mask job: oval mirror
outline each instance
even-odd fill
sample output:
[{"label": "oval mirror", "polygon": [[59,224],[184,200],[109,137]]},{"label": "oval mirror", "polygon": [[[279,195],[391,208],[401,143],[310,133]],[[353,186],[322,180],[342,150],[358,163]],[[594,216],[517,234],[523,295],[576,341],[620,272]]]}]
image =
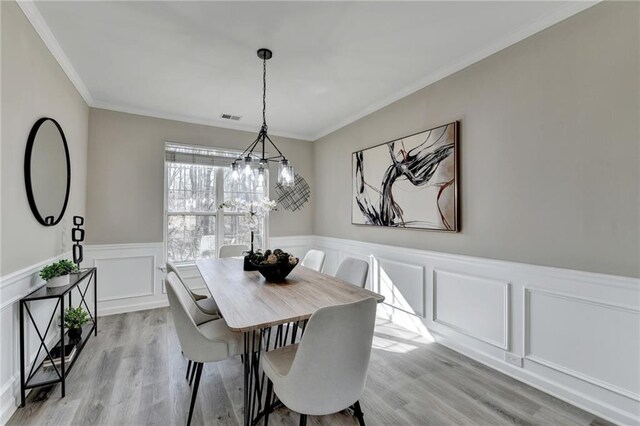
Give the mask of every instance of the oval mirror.
[{"label": "oval mirror", "polygon": [[66,209],[70,190],[71,172],[69,152],[64,132],[56,120],[46,117],[38,120],[32,127],[27,143],[24,166],[26,190],[29,203],[35,217],[43,226],[53,226],[60,222]]}]

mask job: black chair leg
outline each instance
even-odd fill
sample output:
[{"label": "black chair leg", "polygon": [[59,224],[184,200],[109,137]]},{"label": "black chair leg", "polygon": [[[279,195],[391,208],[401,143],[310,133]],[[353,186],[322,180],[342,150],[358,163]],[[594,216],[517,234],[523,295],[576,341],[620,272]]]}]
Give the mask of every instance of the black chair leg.
[{"label": "black chair leg", "polygon": [[267,426],[268,424],[269,415],[271,411],[271,397],[273,390],[273,384],[271,380],[267,378],[267,384],[265,402],[265,407],[264,426]]},{"label": "black chair leg", "polygon": [[360,426],[365,426],[365,424],[363,414],[359,401],[356,401],[356,402],[353,407],[354,407],[354,414],[358,421]]},{"label": "black chair leg", "polygon": [[300,417],[300,421],[299,425],[302,426],[306,426],[307,420],[307,415],[303,414],[301,414]]},{"label": "black chair leg", "polygon": [[195,384],[192,393],[190,408],[188,419],[187,426],[190,426],[198,390],[200,380],[203,367],[203,363],[194,363],[194,371],[197,370],[195,380]]},{"label": "black chair leg", "polygon": [[190,387],[193,383],[194,378],[196,374],[197,367],[195,367],[199,365],[200,364],[196,362],[195,361],[191,370],[191,375],[189,383],[189,385]]},{"label": "black chair leg", "polygon": [[191,369],[192,363],[192,361],[190,360],[188,360],[188,366],[185,379],[188,380],[189,378],[189,374]]}]

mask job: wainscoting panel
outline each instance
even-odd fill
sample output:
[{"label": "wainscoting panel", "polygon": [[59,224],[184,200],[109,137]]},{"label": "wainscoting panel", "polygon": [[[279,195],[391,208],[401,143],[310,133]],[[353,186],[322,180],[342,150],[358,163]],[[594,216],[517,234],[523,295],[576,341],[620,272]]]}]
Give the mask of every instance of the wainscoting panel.
[{"label": "wainscoting panel", "polygon": [[[45,284],[38,274],[42,267],[64,258],[70,258],[72,253],[64,253],[58,256],[51,258],[4,276],[0,278],[0,424],[5,424],[13,413],[19,403],[20,388],[19,325],[19,300],[27,294]],[[28,329],[25,335],[25,350],[28,369],[35,358],[37,349],[37,337],[35,331]],[[52,308],[45,303],[32,304],[32,315],[38,324],[46,324],[50,317]],[[57,330],[51,330],[49,334],[49,341],[52,342],[58,338]],[[41,360],[44,355],[40,355]]]},{"label": "wainscoting panel", "polygon": [[[640,402],[640,313],[636,308],[609,304],[574,296],[531,288],[526,288],[525,293],[525,326],[524,343],[526,359],[543,365]],[[612,354],[615,354],[616,362],[628,367],[623,369],[611,367]]]},{"label": "wainscoting panel", "polygon": [[437,323],[505,350],[509,350],[509,319],[510,315],[509,283],[502,281],[464,274],[434,269],[433,273],[432,320]]},{"label": "wainscoting panel", "polygon": [[[326,252],[325,273],[334,274],[341,260],[349,256],[370,261],[370,286],[388,296],[382,308],[393,321],[403,322],[426,334],[431,334],[436,341],[515,378],[615,423],[640,425],[640,388],[638,384],[640,348],[640,279],[554,268],[316,236],[271,237],[270,248],[278,247],[302,257],[312,247]],[[85,246],[85,265],[98,265],[99,316],[168,305],[163,290],[163,243]],[[0,345],[0,421],[5,421],[14,409],[19,389],[17,345],[17,299],[42,283],[36,275],[41,266],[54,260],[49,260],[1,278],[0,284]],[[207,292],[195,265],[180,268],[189,285],[197,291]],[[505,361],[507,354],[513,363]]]},{"label": "wainscoting panel", "polygon": [[413,264],[386,259],[381,257],[373,258],[373,269],[375,272],[371,274],[374,278],[373,290],[378,292],[385,296],[385,302],[394,307],[403,311],[423,317],[425,316],[425,290],[424,267],[420,265]]},{"label": "wainscoting panel", "polygon": [[85,247],[85,258],[82,266],[96,266],[98,270],[98,315],[105,315],[167,306],[167,299],[162,286],[164,274],[161,269],[164,265],[164,243],[148,243],[144,244],[90,245]]},{"label": "wainscoting panel", "polygon": [[[640,425],[638,391],[640,280],[637,279],[405,248],[316,236],[313,245],[337,261],[349,255],[370,260],[373,289],[381,291],[387,297],[383,310],[406,326],[421,322],[414,329],[429,333],[436,341],[515,378],[615,423]],[[334,266],[328,263],[325,271],[332,273]],[[559,293],[569,298],[559,298],[548,293]],[[508,354],[511,362],[505,361]]]},{"label": "wainscoting panel", "polygon": [[142,255],[144,256],[121,257],[104,258],[94,259],[94,264],[100,271],[100,281],[106,283],[98,288],[98,297],[100,301],[106,301],[131,298],[136,297],[153,296],[155,291],[155,259],[153,255]]}]

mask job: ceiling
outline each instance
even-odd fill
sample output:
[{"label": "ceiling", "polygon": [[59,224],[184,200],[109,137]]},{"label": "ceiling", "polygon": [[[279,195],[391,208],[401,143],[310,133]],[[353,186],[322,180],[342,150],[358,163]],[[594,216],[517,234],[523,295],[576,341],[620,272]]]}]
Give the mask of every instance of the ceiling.
[{"label": "ceiling", "polygon": [[[590,6],[596,2],[556,1],[522,2],[400,2],[396,1],[378,2],[170,2],[39,1],[20,3],[27,16],[90,106],[231,128],[258,131],[261,121],[262,64],[255,54],[259,47],[269,47],[275,55],[267,64],[267,120],[271,134],[314,140]],[[242,116],[238,122],[220,119],[222,113]]]}]

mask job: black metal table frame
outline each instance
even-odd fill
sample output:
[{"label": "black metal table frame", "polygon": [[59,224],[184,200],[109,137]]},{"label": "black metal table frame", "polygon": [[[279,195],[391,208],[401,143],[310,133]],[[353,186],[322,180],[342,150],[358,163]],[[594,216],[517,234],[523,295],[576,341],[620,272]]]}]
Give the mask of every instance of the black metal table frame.
[{"label": "black metal table frame", "polygon": [[[244,332],[244,349],[243,353],[244,375],[244,426],[254,426],[267,414],[282,404],[278,401],[270,402],[270,391],[264,393],[266,376],[260,367],[261,353],[295,343],[299,336],[303,335],[307,320],[282,324],[272,327],[268,327]],[[275,327],[275,335],[272,341],[272,335]]]},{"label": "black metal table frame", "polygon": [[[84,347],[92,332],[97,336],[97,267],[82,269],[75,282],[61,288],[62,292],[50,294],[46,291],[44,295],[32,296],[38,291],[42,292],[42,287],[36,289],[20,300],[20,360],[21,382],[21,403],[20,407],[24,407],[26,402],[26,390],[61,382],[61,397],[65,397],[65,381],[67,376]],[[68,307],[72,306],[72,293],[76,288],[80,296],[80,306],[84,305],[89,316],[91,325],[88,329],[87,335],[83,337],[75,356],[70,362],[68,368],[65,364],[65,329],[64,325],[65,297],[68,297]],[[40,341],[38,349],[28,375],[25,375],[25,310]],[[35,321],[29,306],[30,302],[41,300],[51,300],[58,299],[43,334]],[[60,337],[53,346],[61,345],[60,370],[55,364],[54,360],[46,343],[48,333],[57,313],[60,313]],[[45,359],[50,360],[58,378],[33,384],[29,383],[43,366]],[[93,281],[94,298],[93,302],[93,314],[85,298],[90,287]],[[37,362],[43,348],[47,355],[41,361]],[[85,287],[81,287],[82,282],[86,282]]]}]

